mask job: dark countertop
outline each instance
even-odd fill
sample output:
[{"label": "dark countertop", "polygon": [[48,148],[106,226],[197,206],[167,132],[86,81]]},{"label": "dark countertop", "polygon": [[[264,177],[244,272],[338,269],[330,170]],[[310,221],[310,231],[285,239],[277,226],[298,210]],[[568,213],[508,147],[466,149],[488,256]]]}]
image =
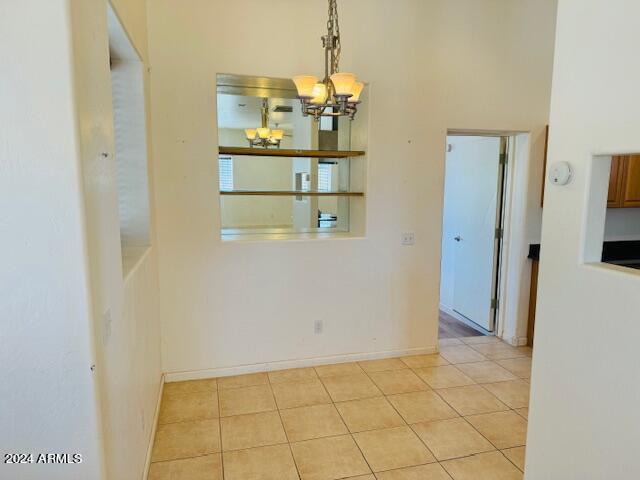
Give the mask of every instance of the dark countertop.
[{"label": "dark countertop", "polygon": [[[604,242],[603,255],[602,262],[626,266],[632,268],[636,268],[640,269],[640,241],[613,241],[611,242]],[[540,244],[531,244],[529,250],[528,258],[538,262],[540,253]]]}]

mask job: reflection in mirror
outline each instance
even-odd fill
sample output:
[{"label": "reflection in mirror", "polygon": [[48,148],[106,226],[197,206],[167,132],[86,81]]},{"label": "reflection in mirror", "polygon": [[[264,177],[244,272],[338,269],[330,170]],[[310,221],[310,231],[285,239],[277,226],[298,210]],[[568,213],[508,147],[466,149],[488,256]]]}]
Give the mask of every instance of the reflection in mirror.
[{"label": "reflection in mirror", "polygon": [[288,149],[315,150],[350,150],[350,120],[344,117],[324,118],[319,122],[303,116],[293,83],[289,80],[227,75],[218,75],[217,102],[218,144],[222,147],[243,147],[251,150],[248,154],[219,154],[219,178],[221,197],[222,235],[307,233],[320,232],[349,232],[349,213],[350,159],[271,156],[251,156],[251,151],[267,148],[272,151]]}]

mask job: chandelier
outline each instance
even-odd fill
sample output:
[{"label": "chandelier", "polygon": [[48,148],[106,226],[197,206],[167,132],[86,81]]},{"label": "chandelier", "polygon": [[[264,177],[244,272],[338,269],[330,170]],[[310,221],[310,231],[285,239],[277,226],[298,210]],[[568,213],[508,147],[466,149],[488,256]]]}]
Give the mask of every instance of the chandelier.
[{"label": "chandelier", "polygon": [[284,130],[280,129],[270,129],[268,126],[269,107],[268,98],[263,98],[262,101],[261,116],[262,120],[260,128],[252,129],[245,129],[245,134],[251,148],[252,147],[258,147],[267,148],[271,147],[280,148],[280,143],[284,136]]},{"label": "chandelier", "polygon": [[337,6],[337,0],[329,0],[329,18],[327,24],[327,35],[322,37],[323,47],[325,51],[325,76],[320,83],[317,77],[310,75],[301,75],[293,78],[302,106],[302,112],[304,116],[312,116],[317,120],[322,116],[336,117],[341,116],[348,116],[352,121],[357,111],[357,106],[360,102],[359,98],[364,86],[363,82],[358,82],[355,74],[339,72],[339,63],[341,51],[341,45]]}]

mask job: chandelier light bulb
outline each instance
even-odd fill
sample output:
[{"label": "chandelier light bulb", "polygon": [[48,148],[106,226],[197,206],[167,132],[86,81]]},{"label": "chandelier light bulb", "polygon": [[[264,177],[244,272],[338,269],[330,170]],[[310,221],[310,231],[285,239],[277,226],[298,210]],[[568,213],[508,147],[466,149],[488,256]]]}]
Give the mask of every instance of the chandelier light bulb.
[{"label": "chandelier light bulb", "polygon": [[342,72],[340,73],[335,73],[330,77],[335,89],[335,94],[339,96],[348,96],[352,95],[352,90],[356,81],[356,76],[351,73]]},{"label": "chandelier light bulb", "polygon": [[270,137],[271,133],[270,129],[269,128],[261,127],[263,128],[258,128],[257,131],[258,137],[261,139],[267,139]]},{"label": "chandelier light bulb", "polygon": [[254,140],[256,137],[256,133],[257,135],[256,129],[245,129],[245,134],[247,139],[250,140]]},{"label": "chandelier light bulb", "polygon": [[355,82],[353,86],[351,91],[352,95],[353,96],[349,97],[348,101],[353,103],[358,102],[361,94],[364,88],[364,83],[360,82]]},{"label": "chandelier light bulb", "polygon": [[293,76],[293,80],[297,89],[298,96],[304,98],[311,98],[314,96],[313,91],[315,86],[318,82],[318,78],[314,76],[306,75]]},{"label": "chandelier light bulb", "polygon": [[311,100],[311,104],[323,104],[327,99],[328,94],[326,85],[323,83],[316,83],[313,89],[313,96]]},{"label": "chandelier light bulb", "polygon": [[279,141],[277,140],[282,140],[284,136],[284,130],[280,129],[273,129],[271,132],[271,138],[274,140]]}]

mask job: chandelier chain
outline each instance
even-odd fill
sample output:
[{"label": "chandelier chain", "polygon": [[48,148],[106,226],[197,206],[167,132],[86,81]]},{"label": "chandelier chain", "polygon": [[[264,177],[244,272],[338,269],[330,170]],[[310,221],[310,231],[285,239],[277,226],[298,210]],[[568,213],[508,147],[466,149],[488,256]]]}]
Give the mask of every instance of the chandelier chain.
[{"label": "chandelier chain", "polygon": [[332,48],[334,52],[333,61],[330,72],[335,73],[339,72],[339,64],[341,52],[341,43],[339,23],[337,3],[337,0],[329,0],[329,16],[327,24],[328,31],[334,36],[330,40],[332,43]]}]

